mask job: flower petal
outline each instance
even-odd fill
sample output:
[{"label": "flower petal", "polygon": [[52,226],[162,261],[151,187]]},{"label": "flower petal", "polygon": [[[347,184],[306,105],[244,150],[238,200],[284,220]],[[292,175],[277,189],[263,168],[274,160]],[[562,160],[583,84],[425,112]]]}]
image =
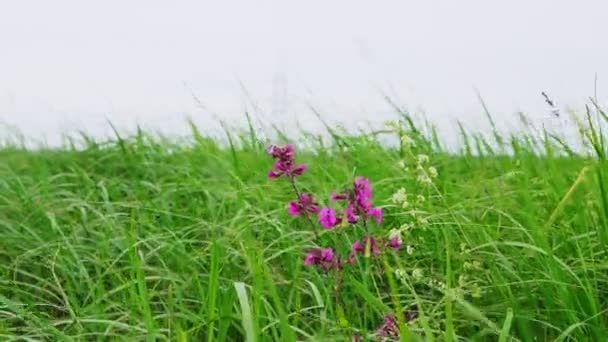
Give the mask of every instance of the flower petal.
[{"label": "flower petal", "polygon": [[318,220],[321,225],[325,228],[328,229],[332,229],[338,222],[338,218],[337,220],[335,209],[327,207],[325,207],[320,210]]},{"label": "flower petal", "polygon": [[301,210],[301,208],[299,204],[295,201],[291,201],[288,206],[288,213],[292,216],[297,216],[300,214]]},{"label": "flower petal", "polygon": [[340,200],[344,200],[348,198],[347,194],[343,194],[334,192],[332,192],[330,196],[330,199],[333,201]]},{"label": "flower petal", "polygon": [[291,174],[294,175],[302,175],[307,169],[307,168],[306,164],[299,164],[291,170]]},{"label": "flower petal", "polygon": [[345,210],[345,215],[349,223],[353,224],[357,222],[357,217],[355,213],[355,209],[353,204],[351,203],[350,202],[347,206],[347,207]]},{"label": "flower petal", "polygon": [[375,218],[377,223],[379,224],[382,223],[383,216],[382,209],[382,208],[377,207],[375,208],[371,208],[368,214],[370,216]]}]

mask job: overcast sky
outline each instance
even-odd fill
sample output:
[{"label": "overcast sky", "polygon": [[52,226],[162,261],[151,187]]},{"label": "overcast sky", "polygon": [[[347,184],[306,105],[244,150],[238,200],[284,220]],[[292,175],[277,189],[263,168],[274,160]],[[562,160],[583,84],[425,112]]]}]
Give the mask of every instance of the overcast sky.
[{"label": "overcast sky", "polygon": [[[136,122],[171,133],[183,133],[185,115],[191,116],[203,126],[212,125],[212,113],[236,123],[243,118],[242,113],[247,109],[268,120],[284,123],[296,119],[308,127],[316,127],[305,104],[317,106],[329,119],[353,124],[390,117],[380,92],[388,92],[411,111],[424,110],[431,119],[446,127],[456,117],[474,126],[484,117],[473,88],[478,88],[493,112],[507,124],[519,109],[541,118],[549,114],[539,92],[546,91],[561,104],[577,108],[594,92],[595,73],[599,79],[599,99],[608,85],[608,46],[604,37],[608,31],[608,1],[526,0],[496,1],[478,0],[442,1],[176,1],[127,0],[81,1],[0,1],[0,122],[17,126],[27,135],[54,141],[60,132],[84,129],[96,135],[107,131],[106,118],[128,128]],[[192,92],[202,101],[204,109],[193,99]]]}]

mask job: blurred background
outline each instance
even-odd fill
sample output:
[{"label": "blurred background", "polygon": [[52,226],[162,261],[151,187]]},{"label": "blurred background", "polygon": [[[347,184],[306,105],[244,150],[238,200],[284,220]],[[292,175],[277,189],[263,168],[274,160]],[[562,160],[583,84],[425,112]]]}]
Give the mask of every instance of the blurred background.
[{"label": "blurred background", "polygon": [[[139,125],[170,135],[188,134],[187,117],[211,134],[219,129],[218,119],[245,126],[245,111],[257,120],[293,130],[298,126],[314,131],[323,129],[313,112],[317,111],[329,122],[340,123],[351,129],[378,125],[396,114],[384,97],[388,96],[400,107],[435,122],[446,141],[454,141],[455,123],[458,119],[473,129],[486,130],[488,126],[477,90],[501,128],[516,127],[518,112],[524,112],[541,125],[563,125],[569,110],[581,110],[589,97],[596,96],[601,104],[608,75],[608,49],[603,38],[608,29],[606,1],[516,0],[505,2],[474,0],[452,1],[201,1],[129,1],[109,0],[93,2],[57,0],[47,2],[22,0],[0,2],[0,133],[6,135],[20,130],[25,136],[51,145],[60,143],[62,134],[82,131],[101,137],[110,134],[109,120],[126,132]],[[544,90],[564,113],[558,119],[542,96]]]}]

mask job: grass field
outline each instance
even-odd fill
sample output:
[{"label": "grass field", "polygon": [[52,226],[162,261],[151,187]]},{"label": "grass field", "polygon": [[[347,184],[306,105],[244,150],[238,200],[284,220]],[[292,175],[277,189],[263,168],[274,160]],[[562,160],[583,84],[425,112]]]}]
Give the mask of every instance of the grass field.
[{"label": "grass field", "polygon": [[[383,207],[382,224],[344,225],[327,231],[316,221],[287,215],[287,203],[296,198],[286,178],[270,180],[267,175],[274,162],[265,149],[273,141],[262,141],[254,133],[232,134],[226,146],[193,130],[194,144],[180,144],[142,134],[101,142],[88,141],[84,149],[71,148],[30,150],[8,145],[0,150],[0,340],[71,340],[280,341],[373,341],[386,314],[396,313],[401,340],[551,341],[608,340],[608,166],[605,146],[593,115],[581,124],[584,140],[594,153],[580,155],[549,135],[534,137],[524,134],[487,140],[466,132],[460,152],[451,154],[404,119],[381,134],[351,136],[333,132],[330,143],[308,138],[305,144],[295,140],[296,159],[310,168],[297,179],[297,186],[313,193],[322,205],[330,205],[329,194],[351,184],[355,176],[367,176],[373,184],[374,205]],[[401,250],[386,250],[379,255],[360,254],[354,263],[334,270],[304,264],[304,256],[313,246],[332,246],[337,254],[346,255],[363,233],[382,238],[398,231],[403,242]],[[379,143],[380,136],[392,136],[404,142],[394,148]],[[406,320],[399,312],[416,313]]]}]

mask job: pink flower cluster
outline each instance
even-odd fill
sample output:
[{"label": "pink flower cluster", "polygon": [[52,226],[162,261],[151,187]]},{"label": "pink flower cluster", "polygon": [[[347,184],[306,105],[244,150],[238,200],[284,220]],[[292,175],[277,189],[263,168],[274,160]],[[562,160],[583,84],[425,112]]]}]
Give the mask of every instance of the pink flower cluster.
[{"label": "pink flower cluster", "polygon": [[308,213],[315,214],[320,212],[321,210],[318,203],[314,199],[312,194],[308,193],[300,193],[297,200],[289,203],[288,209],[288,213],[293,216],[297,216],[303,213]]},{"label": "pink flower cluster", "polygon": [[[379,225],[382,221],[382,209],[373,205],[372,196],[372,187],[369,179],[360,176],[355,178],[351,189],[342,193],[332,193],[330,197],[331,202],[346,201],[340,213],[330,206],[321,207],[312,194],[305,192],[299,192],[296,183],[295,177],[303,174],[306,169],[306,164],[295,164],[295,150],[292,144],[282,146],[272,145],[266,150],[276,162],[268,174],[270,178],[277,178],[285,174],[296,193],[297,199],[288,204],[288,213],[293,216],[304,216],[310,219],[310,215],[318,215],[318,222],[326,229],[332,229],[345,221],[351,224],[361,223],[366,226],[368,221],[372,217]],[[363,254],[378,255],[386,247],[398,250],[401,246],[401,239],[393,238],[379,242],[371,236],[365,236],[353,243],[348,260],[351,264],[355,262],[357,254]],[[316,248],[309,251],[304,260],[304,265],[316,265],[326,270],[342,268],[343,264],[342,259],[335,254],[332,247]]]},{"label": "pink flower cluster", "polygon": [[290,177],[293,177],[301,175],[305,172],[307,168],[305,164],[295,164],[295,150],[293,144],[289,144],[282,146],[272,145],[266,150],[276,161],[272,169],[268,173],[269,178],[277,178],[283,175]]},{"label": "pink flower cluster", "polygon": [[[399,339],[400,333],[397,318],[392,314],[387,314],[384,318],[381,325],[376,331],[376,336],[383,338]],[[404,312],[404,318],[405,322],[410,322],[418,317],[418,312],[414,310]]]},{"label": "pink flower cluster", "polygon": [[402,242],[398,237],[395,237],[390,239],[384,240],[380,243],[374,238],[370,236],[365,236],[359,240],[357,240],[352,244],[351,253],[349,256],[349,261],[351,264],[355,262],[355,258],[357,254],[361,254],[365,255],[368,253],[372,256],[376,256],[381,254],[383,247],[391,248],[395,250],[399,250],[401,248]]},{"label": "pink flower cluster", "polygon": [[361,220],[365,222],[368,218],[373,217],[379,225],[382,221],[382,209],[378,207],[374,207],[372,201],[372,188],[369,179],[360,176],[355,178],[353,185],[353,189],[347,193],[332,193],[330,197],[331,201],[339,201],[346,200],[347,204],[341,216],[337,215],[336,210],[332,208],[328,207],[322,209],[319,215],[319,221],[324,228],[331,229],[342,222],[344,216],[348,223],[354,224]]},{"label": "pink flower cluster", "polygon": [[326,248],[316,248],[308,252],[306,256],[304,261],[304,265],[317,265],[322,267],[327,270],[339,268],[341,267],[341,262],[339,257],[335,255],[333,249],[330,247]]},{"label": "pink flower cluster", "polygon": [[[296,200],[290,201],[287,208],[289,214],[293,216],[303,216],[309,220],[315,229],[314,224],[309,215],[318,215],[318,222],[326,229],[332,229],[345,221],[351,224],[361,223],[368,231],[367,222],[373,218],[378,224],[382,223],[383,216],[382,209],[373,205],[372,196],[372,187],[369,179],[362,177],[356,177],[350,189],[341,193],[332,193],[330,197],[331,202],[345,201],[340,211],[330,206],[321,207],[312,194],[307,192],[300,192],[296,184],[296,176],[302,175],[307,169],[306,164],[295,164],[295,150],[292,144],[282,146],[272,145],[266,150],[275,160],[275,164],[268,174],[269,178],[277,178],[285,175],[296,194]],[[399,250],[403,243],[399,236],[377,239],[370,235],[365,235],[353,243],[347,261],[336,254],[332,247],[310,249],[304,259],[304,265],[308,266],[313,265],[321,268],[326,271],[342,269],[346,264],[355,264],[357,255],[374,256],[380,255],[384,250],[390,249]],[[389,314],[384,317],[381,325],[376,331],[375,336],[385,339],[399,338],[399,329],[397,321],[393,314]],[[404,314],[406,322],[417,318],[417,311],[409,311]],[[353,341],[362,341],[363,337],[355,334]]]}]

